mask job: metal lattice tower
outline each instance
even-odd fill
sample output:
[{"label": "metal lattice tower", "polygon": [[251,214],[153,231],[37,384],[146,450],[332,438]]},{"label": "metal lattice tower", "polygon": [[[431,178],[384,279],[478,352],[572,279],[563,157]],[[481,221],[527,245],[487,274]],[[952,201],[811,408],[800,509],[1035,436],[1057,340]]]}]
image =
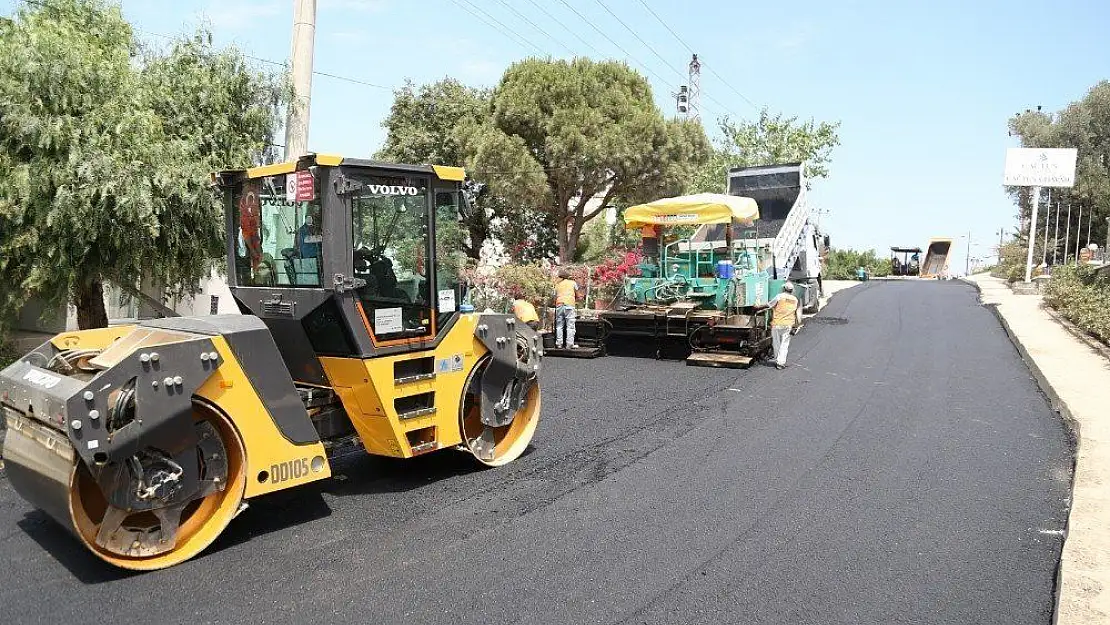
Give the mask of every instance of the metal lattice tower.
[{"label": "metal lattice tower", "polygon": [[696,120],[700,121],[700,72],[701,66],[697,54],[693,54],[692,59],[689,65],[687,118],[691,120]]}]

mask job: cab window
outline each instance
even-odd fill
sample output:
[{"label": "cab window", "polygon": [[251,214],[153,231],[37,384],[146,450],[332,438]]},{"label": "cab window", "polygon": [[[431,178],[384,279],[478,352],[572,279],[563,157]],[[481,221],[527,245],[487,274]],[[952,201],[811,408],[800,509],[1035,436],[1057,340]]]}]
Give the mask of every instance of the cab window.
[{"label": "cab window", "polygon": [[436,207],[435,214],[436,249],[435,263],[437,327],[444,328],[451,317],[457,313],[459,304],[463,298],[460,276],[467,259],[464,248],[466,234],[460,222],[460,191],[456,189],[436,189],[434,195]]},{"label": "cab window", "polygon": [[428,181],[424,178],[407,176],[354,176],[361,183],[360,190],[351,198],[353,248],[354,252],[354,276],[366,282],[357,290],[367,319],[376,338],[385,340],[411,338],[430,335],[432,331],[432,309],[429,298],[431,290],[429,283]]},{"label": "cab window", "polygon": [[245,181],[236,189],[231,198],[236,230],[235,259],[237,285],[244,286],[322,287],[322,237],[320,204],[317,181],[312,171],[306,170],[291,174],[265,177]]}]

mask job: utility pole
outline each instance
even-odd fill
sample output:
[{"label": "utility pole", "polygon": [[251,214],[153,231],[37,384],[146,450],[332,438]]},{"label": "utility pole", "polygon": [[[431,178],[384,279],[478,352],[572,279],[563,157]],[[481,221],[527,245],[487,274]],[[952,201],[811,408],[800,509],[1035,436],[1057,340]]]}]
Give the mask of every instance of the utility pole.
[{"label": "utility pole", "polygon": [[693,54],[688,70],[689,74],[688,78],[689,86],[688,111],[687,119],[700,121],[700,70],[701,66],[697,56],[697,54]]},{"label": "utility pole", "polygon": [[1024,283],[1031,283],[1032,273],[1032,267],[1035,241],[1037,232],[1037,221],[1041,188],[1035,185],[1032,189],[1032,205],[1031,210],[1028,243],[1026,268]]},{"label": "utility pole", "polygon": [[999,232],[998,257],[998,264],[1002,264],[1002,259],[1003,237],[1005,232],[1004,228],[1000,228]]},{"label": "utility pole", "polygon": [[288,108],[285,146],[285,160],[295,160],[308,153],[308,142],[316,12],[316,0],[294,0],[294,16],[291,53],[292,67],[293,96]]}]

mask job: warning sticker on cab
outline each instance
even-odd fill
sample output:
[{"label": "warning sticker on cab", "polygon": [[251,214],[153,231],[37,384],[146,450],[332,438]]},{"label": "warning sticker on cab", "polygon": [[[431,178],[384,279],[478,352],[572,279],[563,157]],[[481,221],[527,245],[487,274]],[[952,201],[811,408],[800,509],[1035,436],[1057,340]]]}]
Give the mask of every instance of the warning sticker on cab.
[{"label": "warning sticker on cab", "polygon": [[459,372],[463,370],[464,359],[461,353],[444,358],[438,359],[436,366],[436,372],[440,374]]},{"label": "warning sticker on cab", "polygon": [[384,334],[400,332],[403,331],[402,310],[399,306],[394,308],[379,308],[374,311],[374,330],[376,334]]}]

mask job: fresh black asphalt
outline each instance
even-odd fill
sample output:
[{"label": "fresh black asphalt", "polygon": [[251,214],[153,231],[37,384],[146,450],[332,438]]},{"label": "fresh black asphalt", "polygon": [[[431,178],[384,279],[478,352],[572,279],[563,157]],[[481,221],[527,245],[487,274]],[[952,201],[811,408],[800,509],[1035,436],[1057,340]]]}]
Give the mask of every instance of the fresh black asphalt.
[{"label": "fresh black asphalt", "polygon": [[336,480],[254,501],[207,554],[169,570],[141,575],[123,574],[102,564],[0,482],[0,620],[12,623],[638,623],[968,623],[1049,624],[1070,487],[1073,445],[990,311],[980,306],[973,288],[954,282],[870,282],[840,293],[794,340],[790,368],[781,372],[762,366],[743,371],[699,368],[649,359],[548,360],[543,376],[543,419],[530,453],[504,469],[476,471],[464,455],[450,451],[407,462],[355,455],[338,462]]}]

